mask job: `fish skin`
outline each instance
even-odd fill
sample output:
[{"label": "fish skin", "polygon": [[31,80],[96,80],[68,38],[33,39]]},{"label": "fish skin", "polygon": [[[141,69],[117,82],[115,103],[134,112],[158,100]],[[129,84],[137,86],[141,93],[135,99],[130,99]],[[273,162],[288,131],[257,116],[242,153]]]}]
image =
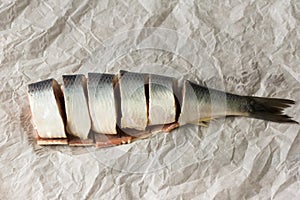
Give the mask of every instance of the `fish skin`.
[{"label": "fish skin", "polygon": [[199,85],[185,80],[183,88],[181,106],[181,111],[178,122],[179,122],[180,126],[187,124],[207,125],[205,123],[217,118],[228,116],[242,116],[266,120],[275,122],[294,123],[298,123],[288,116],[283,114],[283,110],[296,102],[286,99],[267,98],[259,97],[244,96],[228,93]]},{"label": "fish skin", "polygon": [[[295,103],[293,100],[284,99],[244,96],[228,93],[196,84],[190,81],[186,80],[183,85],[182,96],[179,107],[174,106],[174,111],[169,110],[171,114],[176,112],[175,123],[167,124],[165,120],[158,120],[154,123],[166,124],[165,130],[171,131],[174,128],[188,124],[196,124],[202,126],[207,126],[207,122],[217,118],[228,116],[242,116],[283,123],[298,123],[288,116],[283,114],[284,109]],[[119,76],[119,81],[116,86],[119,95],[114,104],[116,113],[117,125],[122,129],[135,129],[136,132],[146,131],[153,122],[150,117],[151,107],[152,89],[148,97],[147,88],[151,79],[151,75],[124,71],[120,71]],[[67,117],[67,130],[72,134],[84,139],[86,138],[91,127],[91,122],[86,94],[86,81],[84,75],[69,75],[63,76],[65,95],[64,95]],[[51,92],[51,87],[47,80],[33,87],[33,85],[28,85],[28,94],[34,95],[37,92],[37,98],[53,101],[54,96]],[[169,92],[163,90],[170,90],[170,86],[166,87],[161,87],[157,90],[162,94],[168,93],[167,97],[170,97]],[[51,134],[44,134],[42,130],[37,130],[46,137],[55,137]],[[33,113],[35,113],[34,101],[30,100]],[[40,101],[39,109],[43,110],[44,101]],[[110,127],[115,127],[115,120],[110,125]],[[44,91],[48,96],[42,96]],[[100,84],[96,80],[95,86]],[[112,99],[112,91],[110,93],[110,99]],[[176,115],[180,112],[178,120]],[[70,107],[75,104],[75,109]],[[167,79],[163,75],[161,79]],[[108,88],[111,91],[111,83]],[[57,82],[50,79],[57,85]],[[44,116],[35,115],[41,118]],[[149,110],[147,106],[149,102]],[[54,110],[58,108],[54,106]],[[108,83],[112,82],[109,79]]]},{"label": "fish skin", "polygon": [[184,82],[182,90],[182,98],[180,103],[181,105],[181,110],[180,115],[178,121],[180,125],[180,126],[191,123],[197,123],[201,117],[208,116],[210,116],[211,110],[210,112],[210,108],[211,104],[208,101],[206,93],[208,93],[208,91],[204,90],[204,87],[198,87],[192,83],[188,81],[184,81]]},{"label": "fish skin", "polygon": [[184,82],[182,95],[181,108],[181,112],[178,120],[180,125],[191,123],[196,123],[200,122],[209,121],[212,119],[228,116],[248,116],[248,113],[246,109],[244,109],[247,102],[245,98],[241,96],[228,93],[206,87],[202,86],[186,80]]},{"label": "fish skin", "polygon": [[86,79],[84,75],[80,74],[74,75],[63,75],[64,90],[64,94],[65,106],[67,118],[67,124],[66,128],[68,133],[83,139],[87,139],[91,126],[91,122],[90,118],[88,105],[87,100],[86,83]]},{"label": "fish skin", "polygon": [[173,78],[170,77],[151,74],[149,74],[149,118],[148,116],[149,121],[148,125],[152,125],[167,124],[175,122],[176,118],[176,107],[174,94],[173,89]]},{"label": "fish skin", "polygon": [[111,74],[95,73],[88,73],[88,77],[87,88],[89,100],[89,106],[90,114],[92,122],[92,130],[98,133],[107,134],[117,134],[116,126],[117,122],[117,115],[115,98],[114,91],[114,83],[115,75]]},{"label": "fish skin", "polygon": [[63,105],[63,100],[62,93],[58,84],[54,79],[49,79],[34,83],[28,85],[28,95],[32,116],[33,123],[34,123],[37,130],[38,134],[41,138],[66,138],[64,120],[65,117]]},{"label": "fish skin", "polygon": [[130,72],[124,71],[120,71],[119,76],[119,83],[118,81],[120,92],[121,104],[121,116],[120,127],[123,129],[130,128],[128,129],[145,130],[148,122],[147,110],[147,106],[145,90],[145,86],[147,78],[145,74]]}]

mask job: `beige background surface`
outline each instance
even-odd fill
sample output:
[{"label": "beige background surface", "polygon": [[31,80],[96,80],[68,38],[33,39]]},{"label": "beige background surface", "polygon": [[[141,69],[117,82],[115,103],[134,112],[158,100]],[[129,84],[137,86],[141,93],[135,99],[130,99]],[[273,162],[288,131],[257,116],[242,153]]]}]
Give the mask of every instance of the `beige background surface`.
[{"label": "beige background surface", "polygon": [[[209,128],[183,127],[169,134],[161,134],[149,139],[128,145],[107,149],[56,147],[40,147],[35,144],[26,94],[26,87],[28,83],[52,77],[57,79],[61,84],[61,74],[82,73],[93,71],[116,73],[120,69],[169,75],[181,80],[187,78],[197,82],[205,81],[209,86],[240,94],[294,99],[298,103],[287,112],[300,122],[300,41],[300,2],[296,0],[248,1],[163,1],[95,1],[31,1],[22,0],[14,2],[0,1],[0,79],[1,83],[0,136],[0,199],[135,199],[296,199],[300,197],[300,143],[299,126],[273,123],[243,118],[221,120],[212,123]],[[155,27],[149,29],[143,27]]]}]

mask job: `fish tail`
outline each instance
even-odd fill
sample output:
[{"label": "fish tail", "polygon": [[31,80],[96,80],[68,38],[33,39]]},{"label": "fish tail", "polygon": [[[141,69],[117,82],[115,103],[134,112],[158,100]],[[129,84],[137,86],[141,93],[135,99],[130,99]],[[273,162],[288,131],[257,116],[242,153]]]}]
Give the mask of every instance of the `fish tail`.
[{"label": "fish tail", "polygon": [[290,116],[286,115],[283,113],[284,109],[289,107],[294,104],[295,104],[295,101],[287,99],[272,98],[252,97],[248,97],[247,105],[247,109],[249,117],[254,118],[270,121],[282,123],[291,123],[300,124],[296,121],[290,118]]}]

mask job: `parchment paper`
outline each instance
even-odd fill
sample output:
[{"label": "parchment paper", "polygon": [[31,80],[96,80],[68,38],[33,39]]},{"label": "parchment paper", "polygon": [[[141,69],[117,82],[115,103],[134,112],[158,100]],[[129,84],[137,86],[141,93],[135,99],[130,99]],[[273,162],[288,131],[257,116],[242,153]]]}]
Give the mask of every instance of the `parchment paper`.
[{"label": "parchment paper", "polygon": [[181,82],[184,78],[216,88],[239,94],[295,99],[296,105],[286,112],[300,122],[300,42],[300,2],[296,0],[252,1],[149,1],[145,0],[133,1],[36,1],[21,0],[13,2],[0,1],[0,79],[1,83],[0,136],[0,199],[295,199],[300,198],[300,144],[299,125],[269,123],[259,120],[243,118],[216,120],[207,129],[191,126],[182,127],[169,134],[157,134],[151,138],[126,145],[106,149],[57,147],[41,147],[36,144],[26,93],[27,84],[52,77],[62,83],[61,75],[74,73],[101,72],[117,73],[121,69],[174,76]]}]

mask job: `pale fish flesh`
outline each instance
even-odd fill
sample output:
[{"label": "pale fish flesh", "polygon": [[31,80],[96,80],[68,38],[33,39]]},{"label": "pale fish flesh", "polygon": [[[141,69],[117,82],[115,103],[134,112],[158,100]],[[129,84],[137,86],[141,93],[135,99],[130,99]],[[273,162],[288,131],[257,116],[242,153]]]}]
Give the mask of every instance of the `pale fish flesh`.
[{"label": "pale fish flesh", "polygon": [[121,111],[121,120],[120,124],[121,128],[126,128],[140,130],[144,130],[147,126],[148,119],[147,112],[147,108],[146,95],[145,90],[146,78],[145,74],[129,72],[125,71],[121,71],[119,75],[119,87],[120,91]]},{"label": "pale fish flesh", "polygon": [[90,114],[92,122],[92,130],[99,133],[108,134],[117,134],[116,126],[117,122],[117,114],[115,98],[114,89],[114,81],[116,80],[116,76],[111,74],[95,73],[88,73],[88,79],[87,86],[89,102],[89,106]]},{"label": "pale fish flesh", "polygon": [[175,122],[176,118],[176,107],[175,98],[173,90],[173,78],[158,75],[150,74],[149,77],[149,121],[148,125],[152,125],[167,124]]},{"label": "pale fish flesh", "polygon": [[63,75],[63,82],[65,106],[67,119],[67,124],[66,128],[69,133],[80,138],[87,139],[91,126],[91,122],[87,100],[86,83],[86,79],[84,75],[79,74],[75,75]]},{"label": "pale fish flesh", "polygon": [[65,118],[64,113],[63,95],[61,91],[58,83],[53,79],[46,80],[34,83],[28,85],[28,94],[30,106],[32,114],[32,119],[38,133],[41,138],[66,138],[64,119]]}]

